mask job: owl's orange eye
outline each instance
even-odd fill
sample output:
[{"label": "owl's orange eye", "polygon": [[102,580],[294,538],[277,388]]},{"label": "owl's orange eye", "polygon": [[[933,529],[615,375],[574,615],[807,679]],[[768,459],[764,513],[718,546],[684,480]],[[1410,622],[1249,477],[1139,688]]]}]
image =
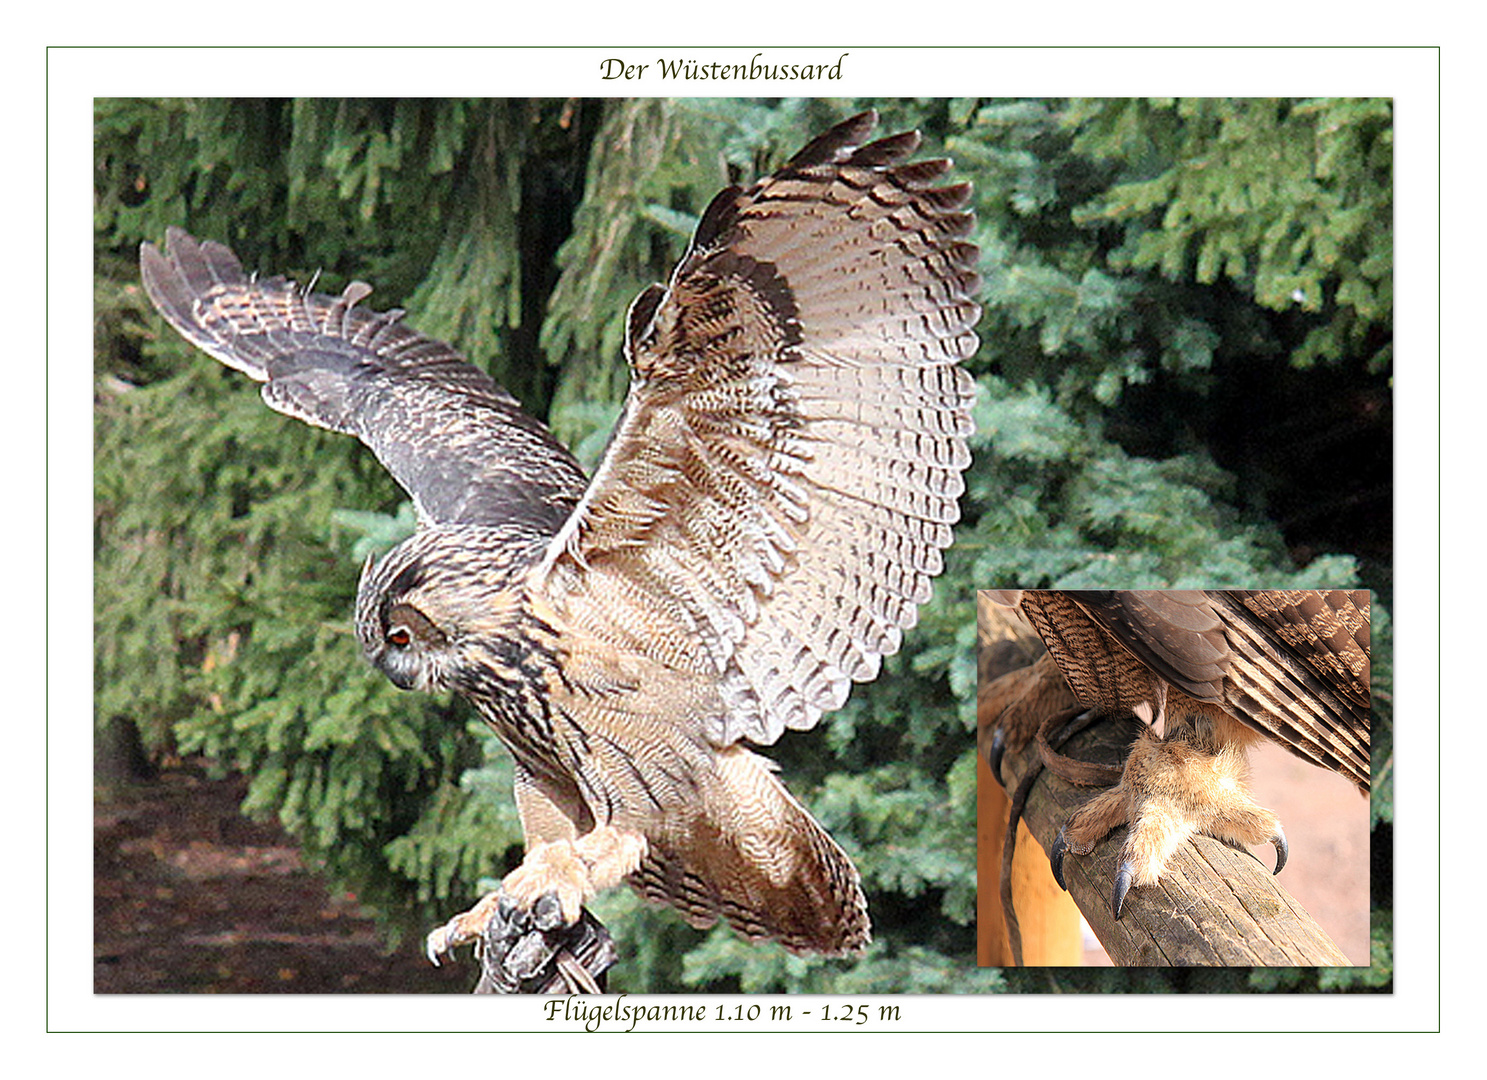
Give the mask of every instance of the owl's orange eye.
[{"label": "owl's orange eye", "polygon": [[405,647],[411,643],[411,637],[407,629],[403,627],[396,627],[389,631],[387,635],[388,642],[399,647]]}]

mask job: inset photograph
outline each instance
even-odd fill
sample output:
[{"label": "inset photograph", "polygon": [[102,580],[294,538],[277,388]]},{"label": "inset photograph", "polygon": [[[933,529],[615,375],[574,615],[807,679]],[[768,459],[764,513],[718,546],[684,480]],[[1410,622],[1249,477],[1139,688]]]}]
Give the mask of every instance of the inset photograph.
[{"label": "inset photograph", "polygon": [[978,960],[989,966],[1367,966],[1369,962],[1370,594],[1366,590],[1180,591],[985,590],[978,593]]}]

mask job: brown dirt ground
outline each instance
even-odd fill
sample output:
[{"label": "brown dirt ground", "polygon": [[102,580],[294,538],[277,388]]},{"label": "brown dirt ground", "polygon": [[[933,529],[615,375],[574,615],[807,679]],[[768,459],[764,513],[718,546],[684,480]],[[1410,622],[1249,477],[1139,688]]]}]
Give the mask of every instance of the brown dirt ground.
[{"label": "brown dirt ground", "polygon": [[237,812],[247,787],[243,778],[211,779],[201,767],[188,763],[162,770],[156,779],[100,788],[95,797],[94,852],[94,993],[467,993],[478,975],[470,960],[434,969],[421,954],[421,941],[410,940],[388,955],[372,922],[351,894],[334,894],[302,864],[297,848],[276,824],[249,822]]}]

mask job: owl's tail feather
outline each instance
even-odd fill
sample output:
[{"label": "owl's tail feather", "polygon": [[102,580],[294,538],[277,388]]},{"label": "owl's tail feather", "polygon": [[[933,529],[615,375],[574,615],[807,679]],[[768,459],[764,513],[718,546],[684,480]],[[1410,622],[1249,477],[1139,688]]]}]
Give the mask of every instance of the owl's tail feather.
[{"label": "owl's tail feather", "polygon": [[792,952],[837,955],[860,951],[871,941],[870,922],[858,872],[847,855],[776,778],[769,760],[736,746],[718,754],[715,771],[702,783],[702,796],[694,805],[669,812],[661,829],[651,833],[648,854],[628,881],[646,899],[676,907],[693,926],[708,927],[721,917],[749,939],[776,939]]}]

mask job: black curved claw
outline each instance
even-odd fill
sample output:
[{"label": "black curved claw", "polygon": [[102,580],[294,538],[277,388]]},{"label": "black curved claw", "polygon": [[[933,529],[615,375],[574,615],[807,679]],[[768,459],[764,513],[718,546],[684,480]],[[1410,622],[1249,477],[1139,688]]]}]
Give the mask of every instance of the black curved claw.
[{"label": "black curved claw", "polygon": [[1276,849],[1276,864],[1272,874],[1279,874],[1286,864],[1288,859],[1288,845],[1281,826],[1277,824],[1275,833],[1271,840]]},{"label": "black curved claw", "polygon": [[1062,828],[1061,828],[1050,852],[1050,860],[1053,874],[1061,889],[1067,892],[1068,888],[1063,875],[1063,859],[1069,848]]},{"label": "black curved claw", "polygon": [[1112,893],[1112,909],[1114,917],[1117,921],[1121,918],[1124,901],[1132,885],[1134,873],[1134,866],[1129,862],[1123,862],[1119,868],[1113,884]]},{"label": "black curved claw", "polygon": [[999,727],[994,730],[992,740],[987,754],[989,766],[994,777],[1005,788],[1006,784],[1001,772],[1001,766],[1006,748],[1003,730]]}]

